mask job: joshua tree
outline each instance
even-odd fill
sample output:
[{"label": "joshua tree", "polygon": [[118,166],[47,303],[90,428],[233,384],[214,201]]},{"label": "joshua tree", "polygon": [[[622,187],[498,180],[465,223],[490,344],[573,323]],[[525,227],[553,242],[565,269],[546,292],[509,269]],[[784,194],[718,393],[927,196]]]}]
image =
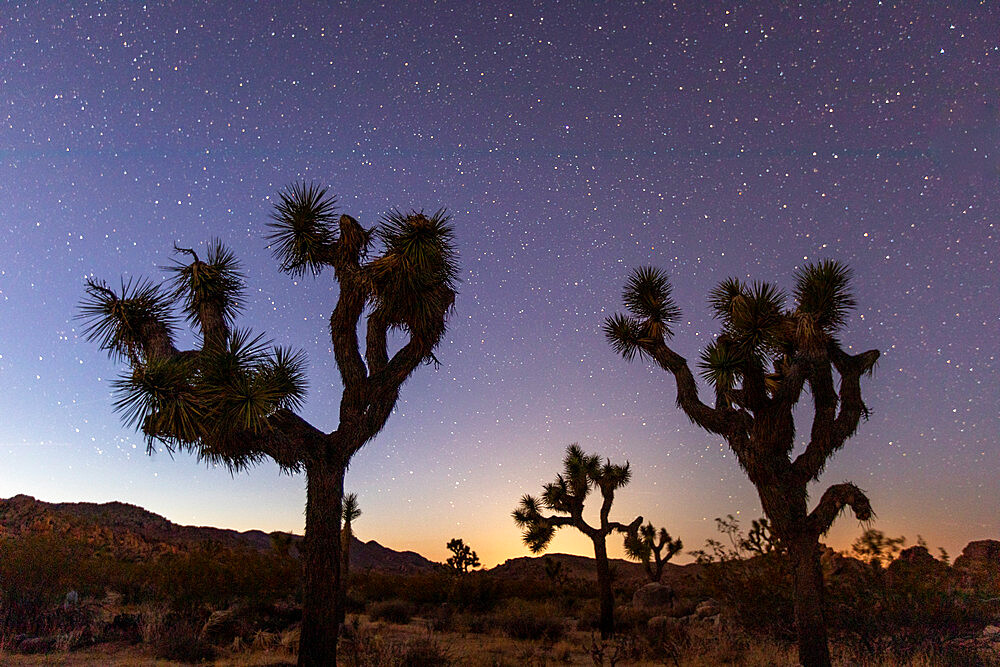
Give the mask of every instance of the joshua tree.
[{"label": "joshua tree", "polygon": [[684,547],[681,539],[673,539],[664,527],[657,531],[651,522],[628,533],[624,543],[627,555],[631,558],[642,562],[651,582],[660,582],[666,563]]},{"label": "joshua tree", "polygon": [[272,549],[282,558],[290,558],[290,548],[294,537],[289,533],[278,531],[274,531],[269,534],[270,542]]},{"label": "joshua tree", "polygon": [[467,573],[470,569],[480,567],[478,556],[462,539],[456,538],[449,541],[446,546],[453,554],[446,561],[447,565],[457,573],[462,574]]},{"label": "joshua tree", "polygon": [[[830,486],[810,513],[807,508],[807,484],[818,479],[829,457],[844,445],[868,411],[861,397],[860,377],[871,373],[880,354],[876,349],[854,355],[836,338],[856,303],[849,288],[850,270],[835,261],[807,265],[795,273],[794,307],[785,310],[785,296],[774,286],[765,282],[746,283],[732,277],[718,285],[709,295],[710,306],[721,323],[721,334],[701,353],[701,376],[714,387],[714,407],[700,401],[696,382],[686,360],[666,344],[680,315],[666,274],[646,266],[633,272],[622,295],[630,315],[617,314],[605,320],[604,331],[610,343],[626,360],[647,357],[675,377],[678,407],[698,426],[725,439],[756,488],[772,529],[789,555],[794,574],[796,619],[800,661],[807,667],[830,664],[823,604],[823,587],[818,540],[848,505],[860,521],[870,520],[872,512],[867,496],[851,483]],[[807,387],[812,400],[813,420],[807,448],[793,458],[795,435],[793,411]],[[834,372],[839,376],[839,392],[835,389]]]},{"label": "joshua tree", "polygon": [[[348,215],[335,216],[335,199],[314,185],[294,185],[280,193],[273,211],[269,242],[282,271],[295,276],[332,269],[340,290],[329,323],[334,357],[343,387],[337,428],[325,433],[295,413],[305,395],[303,356],[279,347],[270,352],[261,338],[231,327],[242,303],[243,280],[233,254],[215,241],[203,262],[193,250],[183,250],[192,261],[172,266],[172,288],[166,291],[148,281],[124,283],[119,294],[100,282],[88,281],[81,317],[87,320],[86,334],[117,360],[127,360],[132,370],[116,381],[117,409],[148,436],[150,452],[157,440],[170,450],[183,449],[238,470],[271,457],[284,471],[305,471],[307,483],[306,523],[303,547],[304,589],[299,661],[300,665],[335,665],[341,568],[341,528],[344,474],[353,455],[383,428],[397,401],[401,385],[421,364],[433,359],[455,297],[457,269],[452,229],[442,211],[435,214],[389,212],[375,229],[366,229]],[[176,305],[200,334],[200,348],[182,352],[175,347]],[[389,331],[403,332],[401,347],[389,356]],[[365,344],[363,353],[357,331],[364,315]]]},{"label": "joshua tree", "polygon": [[341,569],[338,593],[339,597],[338,606],[338,625],[343,625],[346,614],[346,596],[348,583],[350,563],[350,546],[354,537],[352,529],[353,522],[360,517],[362,513],[359,506],[356,493],[344,494],[342,515],[343,519],[343,527],[341,531]]},{"label": "joshua tree", "polygon": [[[600,618],[599,627],[603,639],[614,634],[612,575],[607,554],[606,538],[613,531],[624,533],[635,531],[642,522],[641,515],[628,525],[610,521],[609,517],[615,491],[629,483],[631,475],[629,464],[613,465],[609,460],[602,464],[599,456],[587,454],[575,443],[568,447],[563,462],[563,472],[557,476],[556,481],[545,485],[540,500],[528,494],[523,496],[519,505],[513,512],[514,521],[523,531],[523,540],[532,553],[539,553],[546,549],[557,529],[566,526],[574,526],[590,538],[594,546],[600,601]],[[603,500],[600,511],[600,526],[591,527],[583,517],[584,502],[592,489],[599,489]],[[543,508],[558,513],[546,516],[541,513]]]}]

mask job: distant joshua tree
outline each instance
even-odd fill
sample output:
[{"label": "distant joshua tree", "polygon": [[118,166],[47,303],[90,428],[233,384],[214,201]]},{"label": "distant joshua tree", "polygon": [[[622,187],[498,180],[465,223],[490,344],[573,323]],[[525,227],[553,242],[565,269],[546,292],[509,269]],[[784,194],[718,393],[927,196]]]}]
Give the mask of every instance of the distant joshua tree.
[{"label": "distant joshua tree", "polygon": [[[603,639],[614,635],[612,575],[607,553],[606,538],[613,531],[624,533],[636,530],[642,522],[641,515],[628,525],[610,521],[609,516],[616,490],[629,483],[631,476],[629,464],[615,465],[607,461],[602,464],[599,456],[585,454],[578,444],[568,446],[563,462],[564,468],[554,482],[544,485],[540,500],[526,494],[513,514],[514,521],[523,531],[523,540],[533,554],[546,550],[557,529],[566,526],[574,526],[590,538],[594,546],[600,598],[600,615],[599,628]],[[583,519],[584,502],[592,489],[598,489],[602,497],[599,526],[592,527]],[[554,511],[555,515],[542,515],[542,508]]]},{"label": "distant joshua tree", "polygon": [[[281,192],[273,210],[269,242],[282,271],[295,276],[332,269],[340,290],[329,323],[332,347],[343,390],[337,428],[326,434],[295,413],[305,397],[304,357],[281,347],[270,350],[262,338],[231,326],[242,305],[243,279],[234,255],[217,241],[210,246],[205,261],[192,250],[176,249],[191,260],[174,264],[169,291],[147,281],[123,282],[120,294],[98,281],[88,280],[81,316],[87,321],[86,334],[117,360],[127,361],[132,370],[116,380],[117,407],[126,422],[141,428],[148,438],[150,453],[156,440],[168,448],[194,451],[201,458],[239,470],[271,457],[284,471],[305,471],[307,482],[306,526],[303,546],[304,592],[299,665],[332,665],[336,663],[341,577],[341,526],[344,476],[352,456],[383,428],[397,401],[402,383],[422,364],[432,360],[454,302],[458,270],[452,229],[442,211],[435,214],[389,212],[376,229],[366,229],[348,215],[335,216],[335,199],[314,185],[296,184]],[[188,351],[176,349],[176,305],[200,334],[200,348]],[[389,356],[389,331],[402,332],[400,349]],[[357,332],[364,316],[364,352]]]},{"label": "distant joshua tree", "polygon": [[468,573],[470,569],[481,567],[478,556],[462,539],[456,538],[449,541],[446,546],[453,554],[446,561],[447,565],[457,573],[463,574]]},{"label": "distant joshua tree", "polygon": [[269,534],[270,542],[272,549],[282,558],[290,558],[290,550],[293,540],[292,534],[280,531],[274,531]]},{"label": "distant joshua tree", "polygon": [[[823,587],[818,540],[848,505],[860,521],[873,517],[869,500],[857,486],[846,482],[829,487],[811,513],[807,510],[807,485],[819,477],[829,457],[844,445],[868,411],[861,397],[860,378],[871,373],[879,356],[877,349],[851,355],[837,337],[856,303],[849,288],[850,270],[835,261],[807,265],[795,273],[794,308],[784,309],[785,296],[774,286],[765,282],[747,283],[732,277],[710,291],[709,304],[722,325],[720,335],[701,353],[701,376],[715,388],[714,407],[700,401],[696,382],[686,360],[665,343],[681,313],[671,295],[671,286],[665,273],[648,266],[635,270],[622,295],[630,315],[617,314],[605,320],[604,331],[610,343],[626,360],[646,356],[675,377],[678,407],[696,424],[711,433],[723,436],[757,489],[765,513],[778,540],[789,555],[794,574],[795,610],[800,662],[807,667],[827,666],[830,660],[823,606]],[[814,411],[808,446],[792,460],[796,437],[793,411],[807,387]],[[840,377],[839,393],[835,388],[834,372]]]},{"label": "distant joshua tree", "polygon": [[338,625],[343,625],[346,617],[346,597],[348,584],[350,563],[350,546],[354,536],[352,528],[353,522],[359,518],[362,513],[359,506],[356,493],[349,493],[344,495],[342,512],[343,520],[343,527],[341,531],[341,571],[339,587]]},{"label": "distant joshua tree", "polygon": [[681,539],[673,539],[665,528],[656,529],[650,522],[627,534],[624,545],[627,555],[634,560],[642,562],[651,582],[660,582],[666,563],[684,548]]}]

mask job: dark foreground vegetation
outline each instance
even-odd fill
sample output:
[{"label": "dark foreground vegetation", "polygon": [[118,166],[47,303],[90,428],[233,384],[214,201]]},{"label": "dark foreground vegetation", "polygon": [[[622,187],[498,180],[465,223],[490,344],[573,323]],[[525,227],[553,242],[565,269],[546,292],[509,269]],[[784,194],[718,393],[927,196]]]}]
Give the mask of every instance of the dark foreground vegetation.
[{"label": "dark foreground vegetation", "polygon": [[[600,603],[592,561],[557,555],[511,561],[492,570],[459,574],[447,566],[404,574],[365,569],[350,572],[346,629],[341,639],[340,665],[512,664],[788,664],[795,661],[792,578],[787,556],[753,529],[745,536],[737,524],[722,520],[720,540],[708,545],[697,564],[668,567],[660,583],[648,583],[640,565],[613,561],[616,636],[603,640],[599,637]],[[289,664],[295,661],[301,617],[301,568],[293,552],[202,544],[186,550],[133,560],[73,536],[38,533],[0,538],[0,657],[6,663],[30,664],[48,654],[71,656],[132,654],[143,660],[158,658],[184,663]],[[1000,665],[1000,541],[972,542],[953,565],[931,555],[923,545],[897,551],[893,560],[858,551],[863,560],[825,550],[822,561],[834,662],[839,664]]]}]

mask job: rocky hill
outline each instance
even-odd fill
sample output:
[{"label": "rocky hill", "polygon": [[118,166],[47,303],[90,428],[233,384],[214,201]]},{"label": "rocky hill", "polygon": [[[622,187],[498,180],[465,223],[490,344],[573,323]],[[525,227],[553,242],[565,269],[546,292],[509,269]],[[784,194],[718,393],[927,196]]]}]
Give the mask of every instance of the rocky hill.
[{"label": "rocky hill", "polygon": [[[92,545],[96,551],[108,551],[121,560],[136,560],[166,553],[178,553],[214,544],[226,548],[250,548],[261,551],[272,549],[270,534],[257,530],[241,532],[227,529],[178,525],[161,516],[137,506],[119,502],[98,503],[47,503],[26,495],[18,495],[8,499],[0,499],[0,537],[39,534],[52,534],[74,538]],[[362,542],[355,538],[351,548],[351,567],[405,573],[433,569],[436,564],[411,551],[397,552],[374,541]],[[301,536],[293,536],[293,545],[301,541]]]}]

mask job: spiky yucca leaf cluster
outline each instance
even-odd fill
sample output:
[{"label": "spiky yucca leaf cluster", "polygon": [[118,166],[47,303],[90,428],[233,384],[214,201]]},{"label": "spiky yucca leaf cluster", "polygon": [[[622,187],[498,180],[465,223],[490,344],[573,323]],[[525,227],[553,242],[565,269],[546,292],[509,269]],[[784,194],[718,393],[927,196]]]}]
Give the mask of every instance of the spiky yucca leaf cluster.
[{"label": "spiky yucca leaf cluster", "polygon": [[114,361],[142,359],[150,335],[157,335],[171,339],[176,329],[177,319],[172,310],[171,298],[160,287],[147,280],[122,280],[120,295],[103,282],[87,279],[86,292],[77,317],[84,321],[84,334],[87,340],[98,342],[100,349],[107,352]]},{"label": "spiky yucca leaf cluster", "polygon": [[457,252],[449,216],[442,209],[430,216],[415,211],[405,214],[395,211],[385,215],[374,232],[384,247],[382,254],[365,266],[365,274],[370,282],[377,311],[392,325],[405,327],[414,334],[437,338],[442,317],[452,306],[458,281]]},{"label": "spiky yucca leaf cluster", "polygon": [[343,498],[343,503],[342,516],[345,526],[349,525],[360,517],[362,513],[359,504],[357,494],[353,493],[346,493]]},{"label": "spiky yucca leaf cluster", "polygon": [[532,553],[539,553],[546,548],[554,536],[556,528],[548,519],[541,514],[541,504],[539,500],[529,494],[525,494],[512,514],[515,523],[523,532],[523,540]]},{"label": "spiky yucca leaf cluster", "polygon": [[616,314],[607,318],[603,327],[605,335],[616,351],[628,360],[633,359],[637,353],[642,356],[648,354],[644,345],[656,340],[669,338],[674,334],[671,325],[680,318],[681,313],[672,296],[672,289],[667,274],[659,269],[646,266],[635,269],[625,286],[622,298],[631,315]]},{"label": "spiky yucca leaf cluster", "polygon": [[[748,283],[738,278],[728,278],[711,290],[708,299],[710,310],[723,326],[720,335],[701,352],[699,364],[701,377],[714,386],[720,397],[739,387],[748,368],[773,372],[766,379],[767,390],[774,391],[780,383],[783,361],[801,353],[822,354],[844,324],[850,311],[857,305],[849,286],[851,271],[837,261],[825,260],[815,264],[809,264],[795,271],[794,310],[785,309],[786,294],[768,282]],[[673,333],[669,325],[679,319],[680,313],[671,296],[671,288],[667,275],[654,268],[640,267],[628,278],[622,300],[630,314],[615,314],[605,319],[604,332],[613,349],[629,361],[637,355],[648,355],[653,346],[669,338]]]},{"label": "spiky yucca leaf cluster", "polygon": [[824,260],[816,264],[809,264],[795,272],[795,287],[793,293],[797,305],[796,313],[807,314],[814,318],[820,329],[829,334],[837,332],[845,325],[850,311],[857,307],[857,303],[849,285],[852,275],[850,268],[843,264],[833,260]]},{"label": "spiky yucca leaf cluster", "polygon": [[[367,230],[348,216],[341,216],[338,227],[334,225],[335,197],[327,195],[327,190],[312,184],[299,183],[291,186],[281,193],[271,215],[270,246],[283,271],[300,276],[308,270],[316,276],[327,265],[350,274],[350,279],[359,280],[366,292],[364,299],[373,305],[377,319],[392,327],[404,328],[432,349],[444,332],[444,317],[453,305],[458,278],[457,252],[450,218],[442,208],[430,216],[416,210],[405,214],[395,209],[384,215],[376,228]],[[380,242],[381,252],[369,261],[370,243],[374,237]]]},{"label": "spiky yucca leaf cluster", "polygon": [[210,242],[206,261],[201,261],[194,250],[175,247],[175,251],[192,256],[190,264],[177,260],[168,269],[173,275],[171,296],[180,306],[188,322],[203,327],[209,324],[205,318],[211,313],[218,313],[226,325],[230,325],[242,308],[242,292],[244,285],[239,262],[233,253],[218,240],[214,239]]},{"label": "spiky yucca leaf cluster", "polygon": [[295,183],[278,194],[279,199],[271,214],[270,232],[266,237],[281,270],[295,276],[302,276],[307,270],[317,276],[330,261],[330,254],[337,239],[337,233],[333,226],[336,208],[336,197],[327,195],[327,189],[313,184]]},{"label": "spiky yucca leaf cluster", "polygon": [[260,335],[252,338],[248,330],[235,330],[225,348],[206,352],[200,355],[180,355],[165,358],[153,357],[117,379],[114,384],[116,396],[115,407],[126,424],[141,429],[148,438],[149,449],[157,440],[171,449],[193,450],[203,458],[240,468],[252,462],[242,451],[239,441],[240,434],[260,434],[269,431],[267,419],[280,410],[300,407],[305,395],[304,356],[283,348],[270,348]]},{"label": "spiky yucca leaf cluster", "polygon": [[[96,341],[115,359],[127,357],[131,369],[114,381],[115,407],[125,423],[145,432],[151,450],[155,441],[163,443],[172,451],[177,448],[196,451],[203,458],[241,468],[257,459],[246,454],[240,442],[241,434],[261,434],[269,429],[267,420],[279,410],[299,407],[305,395],[304,355],[281,347],[273,348],[260,336],[254,336],[247,330],[228,331],[227,324],[239,310],[243,282],[234,256],[221,243],[212,242],[206,263],[201,261],[193,250],[178,250],[192,256],[192,262],[171,267],[173,290],[166,294],[150,282],[124,283],[120,295],[101,283],[89,282],[80,317],[86,320],[85,336]],[[221,339],[197,351],[179,352],[173,347],[174,305],[205,333],[214,325]],[[208,324],[206,317],[222,320]]]}]

